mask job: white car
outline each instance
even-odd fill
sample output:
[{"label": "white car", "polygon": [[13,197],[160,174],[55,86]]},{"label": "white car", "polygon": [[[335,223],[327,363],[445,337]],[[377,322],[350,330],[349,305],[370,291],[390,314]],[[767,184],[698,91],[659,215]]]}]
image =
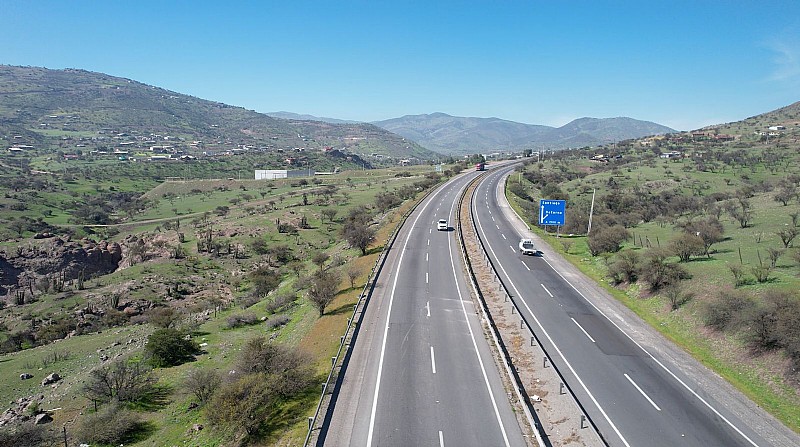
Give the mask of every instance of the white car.
[{"label": "white car", "polygon": [[523,238],[519,243],[519,249],[521,254],[526,255],[536,255],[537,251],[534,244],[532,240]]},{"label": "white car", "polygon": [[437,223],[437,231],[446,231],[449,229],[448,224],[446,219],[439,219]]}]

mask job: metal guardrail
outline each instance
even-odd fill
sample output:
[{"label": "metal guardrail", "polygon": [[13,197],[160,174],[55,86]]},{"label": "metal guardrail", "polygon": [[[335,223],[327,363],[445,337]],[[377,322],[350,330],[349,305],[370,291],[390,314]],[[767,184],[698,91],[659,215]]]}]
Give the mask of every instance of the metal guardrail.
[{"label": "metal guardrail", "polygon": [[[534,338],[536,342],[553,368],[578,407],[605,446],[610,446],[599,430],[597,426],[577,397],[572,388],[565,379],[563,374],[555,364],[539,338],[517,304],[513,296],[500,276],[486,248],[475,223],[474,207],[470,206],[470,214],[472,218],[472,224],[476,237],[477,241],[484,253],[486,260],[498,282],[514,308],[524,323],[529,332]],[[518,384],[518,386],[522,386],[521,380],[513,367],[510,369],[513,371],[515,380]],[[475,280],[471,265],[469,259],[465,258],[472,280]],[[493,331],[497,331],[490,314],[486,313],[491,324]],[[525,404],[533,408],[527,395],[525,395]],[[504,356],[508,359],[508,352],[503,344]],[[478,292],[481,302],[485,306],[483,295]],[[473,201],[474,199],[474,192],[477,188],[473,192]]]},{"label": "metal guardrail", "polygon": [[[343,356],[347,357],[352,351],[353,343],[346,343],[349,334],[351,340],[355,337],[361,326],[362,319],[376,282],[376,280],[382,269],[389,251],[393,245],[402,227],[408,218],[425,199],[442,184],[441,183],[429,189],[417,203],[412,206],[402,217],[385,243],[380,255],[370,273],[359,297],[359,301],[355,304],[344,335],[340,336],[340,344],[335,356],[331,358],[332,366],[326,380],[322,385],[321,396],[313,417],[308,418],[309,428],[302,447],[307,447],[316,426],[322,406],[328,393],[328,389],[337,367],[341,367],[339,374],[343,374],[345,369],[345,362],[338,366],[339,362],[342,357],[342,350],[346,349]],[[360,307],[362,309],[357,321],[353,324]],[[332,407],[329,407],[327,411],[331,411]]]},{"label": "metal guardrail", "polygon": [[[466,247],[462,231],[461,216],[459,211],[457,234],[460,244],[463,259],[469,275],[470,282],[477,297],[491,333],[494,344],[500,351],[507,374],[513,380],[515,393],[522,404],[525,416],[533,431],[539,447],[546,446],[541,434],[543,430],[535,410],[526,393],[523,392],[524,388],[521,378],[512,363],[510,353],[501,337],[486,303],[485,298],[479,287]],[[486,172],[472,180],[463,191],[459,198],[459,210],[462,209],[466,194],[470,187],[486,176]],[[477,235],[477,230],[474,225],[473,217],[473,228]]]}]

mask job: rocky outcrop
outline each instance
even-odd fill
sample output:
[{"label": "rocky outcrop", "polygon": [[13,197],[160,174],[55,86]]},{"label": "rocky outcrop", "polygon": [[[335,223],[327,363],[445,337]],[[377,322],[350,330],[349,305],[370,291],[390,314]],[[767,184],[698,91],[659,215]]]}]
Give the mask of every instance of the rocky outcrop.
[{"label": "rocky outcrop", "polygon": [[29,287],[43,277],[50,276],[62,281],[71,281],[83,276],[84,278],[111,273],[118,268],[123,256],[123,248],[117,243],[83,240],[76,242],[60,238],[52,238],[43,242],[32,243],[27,246],[21,245],[14,250],[0,251],[0,293],[6,292],[10,289]]}]

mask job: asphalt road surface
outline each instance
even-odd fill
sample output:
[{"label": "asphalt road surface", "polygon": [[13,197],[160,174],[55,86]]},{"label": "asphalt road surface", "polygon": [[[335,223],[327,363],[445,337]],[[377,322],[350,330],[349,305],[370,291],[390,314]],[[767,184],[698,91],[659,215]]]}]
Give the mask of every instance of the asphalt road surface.
[{"label": "asphalt road surface", "polygon": [[[390,251],[368,306],[329,419],[320,433],[318,445],[336,446],[523,446],[525,440],[510,405],[499,374],[472,303],[453,226],[459,194],[476,173],[469,173],[450,180],[421,203],[408,219]],[[444,218],[451,227],[446,231],[437,231],[437,220]]]}]

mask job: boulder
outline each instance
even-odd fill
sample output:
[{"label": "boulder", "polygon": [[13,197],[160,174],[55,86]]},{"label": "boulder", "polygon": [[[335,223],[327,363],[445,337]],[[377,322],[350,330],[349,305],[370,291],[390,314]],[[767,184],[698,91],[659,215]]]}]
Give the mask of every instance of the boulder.
[{"label": "boulder", "polygon": [[41,384],[43,386],[49,385],[53,383],[57,382],[61,380],[61,377],[56,373],[52,373],[43,379],[43,380]]},{"label": "boulder", "polygon": [[39,425],[49,423],[53,421],[52,417],[49,414],[45,413],[40,413],[35,416],[34,423],[35,425]]}]

